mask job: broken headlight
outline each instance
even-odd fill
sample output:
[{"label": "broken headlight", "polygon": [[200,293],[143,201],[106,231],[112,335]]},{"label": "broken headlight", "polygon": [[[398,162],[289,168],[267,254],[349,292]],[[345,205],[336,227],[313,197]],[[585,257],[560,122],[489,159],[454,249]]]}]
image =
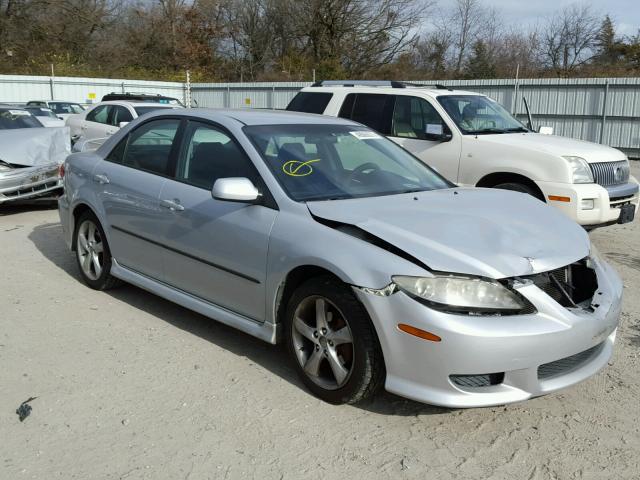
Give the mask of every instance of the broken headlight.
[{"label": "broken headlight", "polygon": [[473,314],[485,314],[489,313],[502,314],[514,314],[522,312],[531,305],[526,299],[516,292],[504,286],[500,282],[478,278],[447,275],[441,275],[433,277],[423,277],[395,276],[391,278],[398,288],[415,299],[437,310]]}]

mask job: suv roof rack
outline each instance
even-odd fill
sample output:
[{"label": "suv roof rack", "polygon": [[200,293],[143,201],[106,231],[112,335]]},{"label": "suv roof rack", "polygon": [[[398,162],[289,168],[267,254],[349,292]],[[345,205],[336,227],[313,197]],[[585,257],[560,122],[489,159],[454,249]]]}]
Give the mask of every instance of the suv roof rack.
[{"label": "suv roof rack", "polygon": [[325,80],[323,81],[318,81],[312,84],[311,87],[334,86],[353,87],[357,85],[362,86],[402,88],[413,87],[426,87],[438,89],[443,89],[451,91],[451,88],[441,84],[430,85],[399,81],[379,80]]}]

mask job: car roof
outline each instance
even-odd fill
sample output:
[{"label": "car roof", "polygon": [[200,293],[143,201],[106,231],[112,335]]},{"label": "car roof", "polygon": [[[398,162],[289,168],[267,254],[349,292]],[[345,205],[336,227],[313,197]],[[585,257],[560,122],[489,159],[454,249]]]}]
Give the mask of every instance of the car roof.
[{"label": "car roof", "polygon": [[[283,110],[259,109],[225,109],[203,108],[193,108],[189,109],[178,109],[179,115],[192,116],[216,121],[222,118],[235,120],[246,125],[302,124],[332,124],[355,125],[358,123],[349,120],[335,117],[313,114],[294,112]],[[157,115],[163,115],[159,112],[153,112]]]},{"label": "car roof", "polygon": [[409,95],[424,94],[433,97],[452,95],[465,95],[484,96],[477,92],[439,88],[427,86],[426,87],[414,86],[409,86],[402,88],[398,88],[383,86],[366,86],[357,85],[353,86],[307,86],[300,91],[309,92],[328,92],[333,93],[337,92],[354,93],[367,93],[391,95]]}]

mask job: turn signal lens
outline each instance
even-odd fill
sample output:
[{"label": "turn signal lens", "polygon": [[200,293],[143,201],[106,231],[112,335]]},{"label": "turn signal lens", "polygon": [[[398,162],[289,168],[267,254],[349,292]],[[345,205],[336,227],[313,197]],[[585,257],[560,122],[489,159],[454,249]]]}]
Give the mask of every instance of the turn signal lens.
[{"label": "turn signal lens", "polygon": [[440,342],[441,338],[434,334],[429,332],[410,325],[404,324],[398,324],[398,329],[404,332],[422,339],[435,342]]},{"label": "turn signal lens", "polygon": [[550,195],[548,196],[549,200],[556,201],[565,202],[569,202],[571,201],[570,197],[553,195]]}]

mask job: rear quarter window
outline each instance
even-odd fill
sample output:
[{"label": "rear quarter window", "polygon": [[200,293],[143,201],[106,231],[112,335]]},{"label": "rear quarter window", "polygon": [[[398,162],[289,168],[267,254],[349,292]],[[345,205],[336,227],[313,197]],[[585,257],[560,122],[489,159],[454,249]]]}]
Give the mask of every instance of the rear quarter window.
[{"label": "rear quarter window", "polygon": [[323,114],[332,96],[332,94],[327,92],[299,92],[291,101],[285,110],[307,113]]}]

